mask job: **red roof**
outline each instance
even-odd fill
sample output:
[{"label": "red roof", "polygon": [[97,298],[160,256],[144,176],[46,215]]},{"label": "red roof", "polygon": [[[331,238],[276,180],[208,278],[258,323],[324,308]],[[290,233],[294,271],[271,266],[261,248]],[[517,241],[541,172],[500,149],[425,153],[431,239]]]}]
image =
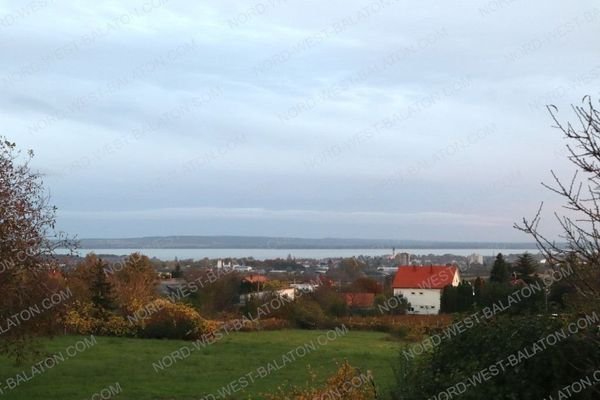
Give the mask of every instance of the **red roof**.
[{"label": "red roof", "polygon": [[364,293],[345,293],[345,299],[347,306],[351,307],[362,308],[369,308],[374,306],[375,294],[373,293]]},{"label": "red roof", "polygon": [[250,275],[243,278],[243,281],[249,283],[264,283],[268,281],[267,277],[266,277],[262,275]]},{"label": "red roof", "polygon": [[452,284],[454,277],[457,272],[457,268],[453,266],[447,266],[433,265],[431,266],[399,266],[393,282],[393,288],[410,288],[433,289],[441,289]]}]

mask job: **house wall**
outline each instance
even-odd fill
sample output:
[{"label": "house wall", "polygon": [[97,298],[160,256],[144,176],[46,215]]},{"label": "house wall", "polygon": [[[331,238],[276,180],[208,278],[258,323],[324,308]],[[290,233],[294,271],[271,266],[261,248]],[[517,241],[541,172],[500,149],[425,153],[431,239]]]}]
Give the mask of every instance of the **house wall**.
[{"label": "house wall", "polygon": [[[245,305],[248,300],[252,297],[259,299],[262,299],[268,295],[275,294],[271,291],[261,291],[259,292],[254,292],[240,295],[240,304]],[[282,289],[275,292],[279,297],[283,297],[288,299],[292,301],[295,300],[296,290],[293,288],[289,288],[285,289]]]},{"label": "house wall", "polygon": [[441,289],[424,289],[416,288],[406,289],[394,288],[394,295],[402,295],[410,304],[411,309],[407,310],[409,314],[438,314],[440,309],[441,297]]}]

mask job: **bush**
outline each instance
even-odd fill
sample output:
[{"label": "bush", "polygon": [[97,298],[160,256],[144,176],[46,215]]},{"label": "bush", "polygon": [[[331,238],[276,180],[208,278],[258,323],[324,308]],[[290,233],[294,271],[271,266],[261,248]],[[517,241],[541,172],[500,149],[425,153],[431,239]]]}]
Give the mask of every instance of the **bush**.
[{"label": "bush", "polygon": [[346,326],[351,330],[360,330],[377,331],[389,333],[393,336],[412,341],[422,340],[426,336],[449,325],[452,321],[451,317],[447,315],[402,315],[398,316],[384,315],[370,317],[353,317],[339,318],[334,321],[336,326],[342,324]]},{"label": "bush", "polygon": [[67,332],[75,334],[84,335],[94,334],[106,336],[126,336],[130,337],[135,336],[137,330],[136,327],[129,324],[127,320],[121,316],[116,314],[100,313],[91,303],[76,301],[71,308],[67,312],[63,320],[63,324]]},{"label": "bush", "polygon": [[315,329],[327,327],[328,324],[326,322],[327,318],[318,303],[307,298],[302,298],[288,305],[291,307],[291,319],[299,328],[306,329]]},{"label": "bush", "polygon": [[189,306],[178,303],[173,303],[165,299],[158,299],[153,302],[154,307],[157,311],[145,319],[140,322],[140,336],[146,338],[169,339],[178,339],[195,340],[203,335],[212,331],[210,323],[202,318],[196,310]]},{"label": "bush", "polygon": [[[460,398],[466,400],[486,399],[495,400],[516,398],[527,399],[555,398],[559,390],[589,375],[600,366],[600,350],[596,329],[589,329],[563,338],[554,345],[536,344],[541,350],[533,351],[533,345],[561,329],[568,333],[567,324],[578,319],[571,316],[569,321],[542,316],[517,317],[508,315],[497,319],[485,320],[456,336],[444,340],[429,353],[415,357],[409,356],[410,352],[400,355],[396,368],[396,388],[393,393],[393,399],[401,400],[433,398],[450,388],[455,389],[454,385],[474,380],[480,371],[486,371],[490,379],[481,384],[462,387]],[[597,394],[590,389],[579,393],[577,399],[596,399]],[[519,363],[513,366],[505,362],[501,368],[497,363],[517,354]],[[490,366],[495,366],[500,373],[492,374]],[[534,355],[529,357],[521,357],[527,353]]]},{"label": "bush", "polygon": [[312,382],[307,383],[305,387],[295,387],[281,388],[276,394],[265,394],[264,397],[268,400],[292,400],[327,399],[350,400],[373,400],[378,398],[377,393],[376,386],[370,371],[363,373],[359,370],[353,367],[347,361],[340,365],[336,373],[328,378],[325,385],[320,385],[316,383],[316,374],[310,373]]},{"label": "bush", "polygon": [[348,311],[346,302],[344,296],[337,292],[333,288],[322,286],[309,296],[319,304],[321,308],[328,316],[339,317],[347,315]]},{"label": "bush", "polygon": [[70,309],[66,313],[64,317],[63,323],[67,332],[74,334],[87,335],[94,333],[97,322],[92,316],[92,307],[90,303],[83,303],[79,301],[75,301]]}]

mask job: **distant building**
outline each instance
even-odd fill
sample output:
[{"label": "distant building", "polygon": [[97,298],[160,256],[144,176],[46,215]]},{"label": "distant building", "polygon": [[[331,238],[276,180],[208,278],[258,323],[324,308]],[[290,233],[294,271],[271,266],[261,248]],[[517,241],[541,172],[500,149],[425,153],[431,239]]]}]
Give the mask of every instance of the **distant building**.
[{"label": "distant building", "polygon": [[460,282],[460,274],[458,268],[454,266],[410,266],[399,266],[392,285],[394,296],[401,295],[411,304],[407,313],[414,314],[438,314],[441,306],[441,296],[443,288],[449,285],[458,286]]},{"label": "distant building", "polygon": [[395,257],[395,262],[400,265],[410,265],[411,261],[411,258],[409,253],[403,252],[402,253],[398,253]]},{"label": "distant building", "polygon": [[240,304],[244,305],[251,299],[262,299],[269,296],[273,296],[273,295],[286,300],[291,301],[295,300],[296,292],[294,288],[285,288],[287,289],[282,289],[274,291],[263,291],[251,293],[243,294],[240,295]]},{"label": "distant building", "polygon": [[161,280],[158,285],[157,289],[160,293],[164,295],[168,295],[172,293],[176,293],[187,286],[187,280],[179,278],[169,279]]},{"label": "distant building", "polygon": [[224,262],[224,261],[220,259],[217,261],[217,265],[216,268],[219,269],[225,268],[227,269],[231,269],[232,267],[232,263],[230,262]]},{"label": "distant building", "polygon": [[298,291],[304,293],[311,293],[315,291],[318,286],[318,285],[310,283],[293,283],[289,285],[291,286],[289,287],[293,288]]},{"label": "distant building", "polygon": [[467,257],[468,264],[476,264],[483,265],[483,256],[480,254],[474,253]]}]

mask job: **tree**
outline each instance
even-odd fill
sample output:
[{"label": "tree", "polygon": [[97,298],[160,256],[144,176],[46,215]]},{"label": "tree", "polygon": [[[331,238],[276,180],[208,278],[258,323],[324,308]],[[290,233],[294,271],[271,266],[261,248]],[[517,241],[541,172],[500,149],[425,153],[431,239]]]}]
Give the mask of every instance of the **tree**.
[{"label": "tree", "polygon": [[569,154],[568,159],[577,168],[569,180],[560,179],[556,172],[552,169],[553,184],[542,184],[553,193],[558,195],[565,203],[563,207],[567,210],[567,214],[553,213],[562,231],[560,237],[565,243],[558,243],[541,232],[539,225],[542,218],[543,202],[532,219],[523,218],[522,222],[514,227],[532,236],[551,267],[556,269],[570,268],[571,272],[565,279],[576,293],[574,297],[579,298],[578,307],[581,311],[597,309],[600,299],[600,214],[600,113],[588,95],[582,99],[582,105],[572,107],[578,122],[574,124],[559,122],[558,109],[553,106],[547,106],[556,127],[568,141],[566,147]]},{"label": "tree", "polygon": [[451,285],[447,285],[442,291],[440,302],[440,313],[452,313],[458,311],[458,292],[457,288]]},{"label": "tree", "polygon": [[441,299],[440,311],[444,313],[463,312],[471,310],[474,301],[473,292],[473,287],[469,282],[463,281],[456,287],[449,285],[443,289]]},{"label": "tree", "polygon": [[363,271],[365,267],[364,263],[358,261],[356,258],[352,257],[353,258],[348,258],[342,259],[339,266],[334,274],[334,279],[350,282],[354,281],[364,275]]},{"label": "tree", "polygon": [[537,260],[530,254],[526,252],[518,257],[516,262],[514,265],[514,270],[518,277],[526,282],[530,283],[530,276],[534,274],[537,270]]},{"label": "tree", "polygon": [[183,276],[182,269],[181,271],[181,266],[178,261],[171,275],[173,279],[174,278],[182,278]]},{"label": "tree", "polygon": [[[62,307],[54,307],[39,314],[32,318],[15,320],[14,316],[31,307],[41,307],[42,302],[61,288],[60,275],[52,256],[55,247],[70,244],[63,236],[55,232],[55,208],[51,206],[40,175],[32,170],[30,164],[34,152],[29,151],[25,154],[19,151],[13,143],[0,136],[0,291],[2,298],[0,302],[0,326],[4,328],[0,338],[0,352],[14,356],[18,362],[36,350],[31,338],[52,332],[57,328],[58,314],[62,311]],[[9,318],[13,323],[8,326]]]},{"label": "tree", "polygon": [[309,296],[316,301],[327,315],[337,317],[345,316],[348,311],[347,305],[344,297],[333,288],[326,285],[321,285]]},{"label": "tree", "polygon": [[[542,205],[532,219],[524,218],[516,227],[532,236],[551,267],[560,271],[561,284],[567,283],[575,291],[569,292],[568,287],[552,285],[551,289],[560,301],[565,297],[571,313],[562,313],[559,318],[539,313],[543,304],[542,291],[510,307],[509,315],[502,314],[479,322],[470,329],[445,341],[424,356],[412,361],[400,356],[400,366],[397,371],[397,383],[393,398],[398,399],[434,398],[448,389],[448,382],[464,381],[476,371],[486,369],[509,354],[516,354],[545,338],[565,331],[583,316],[590,322],[587,328],[571,334],[532,357],[519,360],[519,367],[503,370],[483,385],[472,386],[459,393],[461,399],[510,399],[556,398],[558,390],[566,397],[564,389],[588,376],[600,367],[600,347],[597,323],[600,295],[600,113],[586,96],[583,106],[573,107],[580,124],[560,124],[554,107],[548,107],[556,125],[570,142],[567,146],[570,161],[579,169],[565,185],[553,170],[554,185],[544,185],[566,201],[567,215],[555,214],[563,233],[561,237],[566,243],[558,243],[544,235],[540,229]],[[495,291],[510,291],[514,286],[500,283],[505,275],[499,259],[493,282],[487,285],[483,291],[486,296]],[[577,399],[597,399],[600,393],[598,388],[590,387],[575,394]],[[528,316],[513,315],[521,308],[531,312]],[[535,285],[540,283],[539,278],[531,277]]]},{"label": "tree", "polygon": [[121,268],[117,270],[111,278],[111,283],[113,284],[116,297],[120,306],[125,313],[131,313],[150,302],[156,295],[156,287],[158,283],[158,276],[149,258],[138,253],[134,253],[126,258]]},{"label": "tree", "polygon": [[91,298],[90,298],[96,312],[97,316],[103,317],[108,313],[114,311],[117,307],[115,299],[115,295],[112,283],[108,279],[106,271],[107,265],[99,258],[94,255],[90,255],[85,258],[89,260],[92,278],[89,287]]},{"label": "tree", "polygon": [[473,287],[468,281],[462,281],[457,288],[457,311],[462,312],[468,311],[472,309],[474,302],[474,294]]},{"label": "tree", "polygon": [[482,293],[483,293],[485,283],[483,279],[482,278],[478,276],[475,280],[473,284],[474,296],[474,301],[477,305],[481,304]]},{"label": "tree", "polygon": [[236,272],[228,272],[221,276],[217,276],[217,279],[210,279],[215,276],[212,272],[202,271],[191,271],[185,275],[185,279],[199,289],[197,290],[191,290],[191,294],[187,299],[195,305],[203,316],[211,316],[216,317],[223,313],[230,313],[236,310],[240,298],[242,277]]},{"label": "tree", "polygon": [[496,283],[505,283],[509,282],[510,278],[510,267],[508,263],[504,259],[503,254],[499,253],[496,258],[493,265],[491,272],[490,281]]},{"label": "tree", "polygon": [[378,294],[382,292],[383,290],[382,286],[378,282],[373,279],[365,277],[362,277],[355,280],[349,287],[349,291],[354,292],[364,292]]}]

